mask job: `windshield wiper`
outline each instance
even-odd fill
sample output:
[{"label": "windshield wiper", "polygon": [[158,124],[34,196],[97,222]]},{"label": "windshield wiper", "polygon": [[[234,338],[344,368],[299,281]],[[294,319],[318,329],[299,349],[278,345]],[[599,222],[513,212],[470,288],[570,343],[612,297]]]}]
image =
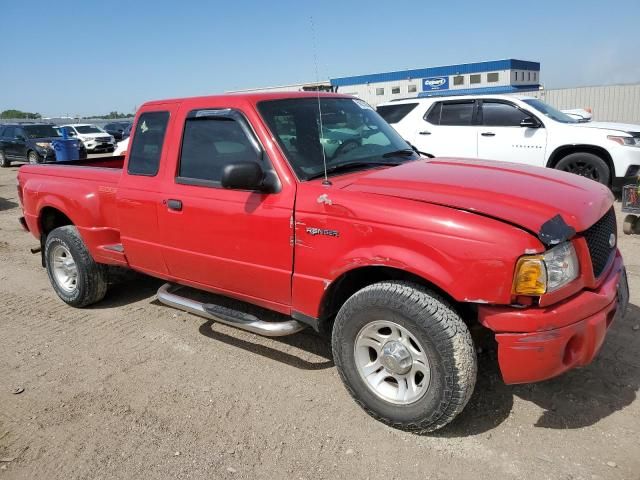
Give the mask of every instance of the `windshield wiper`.
[{"label": "windshield wiper", "polygon": [[[326,171],[327,175],[362,168],[378,166],[396,166],[401,164],[403,162],[399,162],[385,161],[384,162],[378,161],[360,161],[356,162],[350,162],[328,167]],[[308,177],[307,180],[324,177],[325,173],[323,171]]]},{"label": "windshield wiper", "polygon": [[407,149],[402,149],[389,152],[382,155],[382,158],[386,158],[400,156],[412,156],[417,153],[414,150],[410,148],[405,148]]}]

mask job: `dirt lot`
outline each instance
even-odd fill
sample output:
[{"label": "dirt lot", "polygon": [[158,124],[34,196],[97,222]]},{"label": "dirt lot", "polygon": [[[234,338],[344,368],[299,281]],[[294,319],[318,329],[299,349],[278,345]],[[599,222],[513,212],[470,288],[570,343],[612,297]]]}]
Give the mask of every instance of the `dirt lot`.
[{"label": "dirt lot", "polygon": [[[640,479],[640,402],[637,398],[640,381],[640,238],[621,237],[621,246],[629,271],[632,303],[626,319],[613,325],[601,353],[591,366],[539,384],[507,387],[500,381],[492,351],[480,353],[480,374],[476,391],[464,413],[446,429],[433,435],[420,436],[392,430],[366,416],[347,395],[333,366],[328,345],[309,332],[275,341],[209,322],[158,304],[154,295],[161,282],[143,276],[112,288],[105,301],[90,309],[76,310],[64,305],[53,293],[38,256],[28,252],[37,243],[16,223],[20,213],[15,185],[16,167],[0,170],[0,478],[36,479],[71,478],[300,478],[551,479]],[[20,395],[11,393],[17,386],[25,389]]]}]

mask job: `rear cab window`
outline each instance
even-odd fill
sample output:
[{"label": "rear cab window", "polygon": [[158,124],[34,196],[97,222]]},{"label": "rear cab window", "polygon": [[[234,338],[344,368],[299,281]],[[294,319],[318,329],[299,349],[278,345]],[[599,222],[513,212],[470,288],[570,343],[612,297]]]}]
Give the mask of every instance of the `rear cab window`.
[{"label": "rear cab window", "polygon": [[409,113],[419,104],[416,102],[414,103],[403,103],[399,104],[383,105],[376,108],[376,110],[380,116],[382,116],[387,123],[392,124],[400,122]]},{"label": "rear cab window", "polygon": [[155,111],[153,112],[146,112],[141,114],[136,125],[135,132],[129,154],[127,172],[132,175],[155,176],[158,172],[161,154],[169,117],[169,111]]}]

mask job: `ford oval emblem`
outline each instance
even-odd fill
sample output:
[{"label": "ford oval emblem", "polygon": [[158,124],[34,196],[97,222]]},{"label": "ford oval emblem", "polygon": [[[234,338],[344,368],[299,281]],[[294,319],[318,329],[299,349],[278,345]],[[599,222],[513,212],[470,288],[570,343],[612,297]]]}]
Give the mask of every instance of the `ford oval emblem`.
[{"label": "ford oval emblem", "polygon": [[616,243],[616,235],[613,233],[611,233],[609,239],[609,245],[611,248],[615,247]]}]

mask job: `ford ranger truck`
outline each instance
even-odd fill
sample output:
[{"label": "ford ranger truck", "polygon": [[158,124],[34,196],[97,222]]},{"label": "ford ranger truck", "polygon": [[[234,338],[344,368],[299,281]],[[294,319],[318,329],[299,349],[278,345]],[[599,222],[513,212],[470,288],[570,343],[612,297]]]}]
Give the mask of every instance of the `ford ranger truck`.
[{"label": "ford ranger truck", "polygon": [[[148,102],[137,113],[127,156],[69,164],[22,166],[17,176],[24,217],[20,221],[41,243],[42,259],[55,293],[70,306],[83,307],[102,300],[107,291],[109,266],[126,267],[167,281],[157,292],[160,302],[216,321],[268,336],[294,334],[306,327],[330,335],[335,365],[349,393],[371,416],[393,427],[425,433],[445,426],[463,410],[474,389],[478,365],[471,330],[489,329],[496,338],[501,375],[507,384],[542,381],[593,361],[614,318],[623,316],[629,299],[626,273],[617,244],[613,197],[604,185],[566,172],[499,162],[420,157],[367,103],[345,95],[283,92],[216,96]],[[232,298],[236,308],[194,299],[193,288]]]}]

